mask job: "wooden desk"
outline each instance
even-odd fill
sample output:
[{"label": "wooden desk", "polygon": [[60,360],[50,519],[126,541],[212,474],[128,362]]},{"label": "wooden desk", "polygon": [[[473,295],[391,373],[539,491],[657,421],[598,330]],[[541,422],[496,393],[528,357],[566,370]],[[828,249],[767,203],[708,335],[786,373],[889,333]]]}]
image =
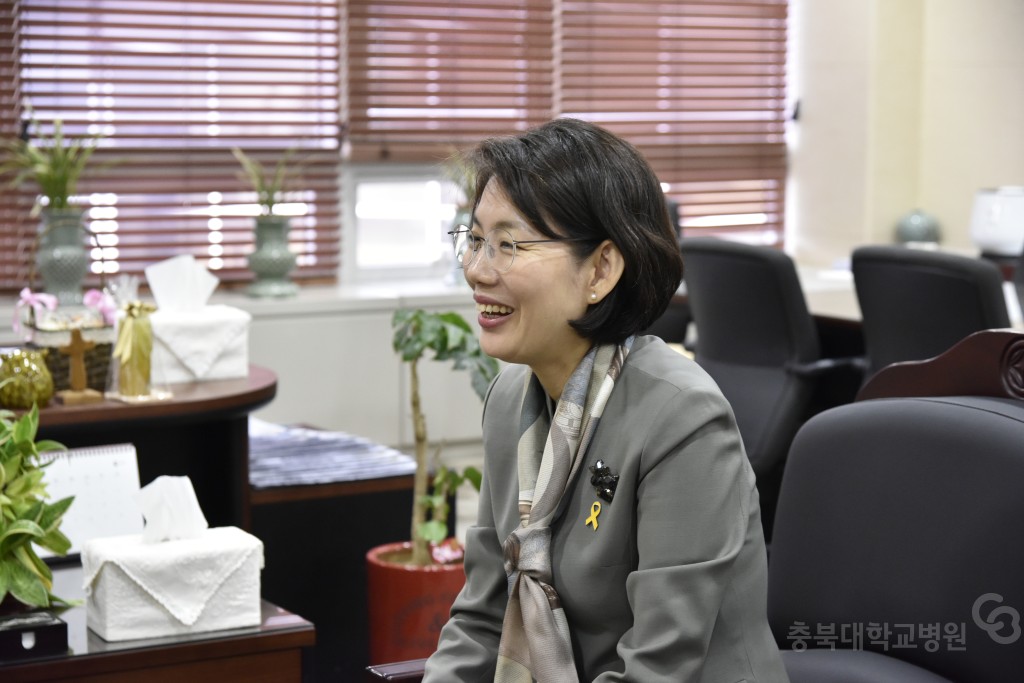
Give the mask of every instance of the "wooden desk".
[{"label": "wooden desk", "polygon": [[[303,679],[303,651],[316,643],[313,624],[263,600],[261,626],[186,636],[116,642],[107,642],[87,629],[85,607],[71,608],[59,616],[68,624],[69,651],[65,654],[48,658],[0,665],[0,677],[5,683],[47,681],[68,681],[72,683],[180,683],[184,681],[191,683],[300,683]],[[83,597],[81,567],[75,566],[55,569],[55,593],[69,599]]]},{"label": "wooden desk", "polygon": [[191,478],[201,507],[211,527],[231,525],[247,529],[250,525],[248,470],[248,414],[272,400],[276,394],[277,377],[271,370],[251,365],[248,378],[168,385],[174,396],[170,400],[145,403],[125,403],[109,400],[94,404],[74,406],[52,405],[40,411],[39,438],[54,439],[70,447],[83,447],[127,442],[135,445],[138,455],[140,481],[144,485],[161,475],[186,475]]}]

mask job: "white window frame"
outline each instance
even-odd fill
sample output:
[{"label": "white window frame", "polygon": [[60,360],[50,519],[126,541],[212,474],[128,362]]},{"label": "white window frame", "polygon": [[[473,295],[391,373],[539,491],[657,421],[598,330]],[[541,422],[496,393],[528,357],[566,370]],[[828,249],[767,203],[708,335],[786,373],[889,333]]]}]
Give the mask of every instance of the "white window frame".
[{"label": "white window frame", "polygon": [[452,279],[453,262],[442,261],[430,266],[360,267],[357,260],[358,238],[356,211],[357,186],[360,182],[395,181],[425,182],[433,180],[447,182],[443,170],[438,164],[393,163],[389,164],[378,163],[372,164],[347,162],[341,168],[342,182],[342,224],[341,246],[342,252],[340,272],[342,284],[353,284],[412,279],[436,279],[443,281]]}]

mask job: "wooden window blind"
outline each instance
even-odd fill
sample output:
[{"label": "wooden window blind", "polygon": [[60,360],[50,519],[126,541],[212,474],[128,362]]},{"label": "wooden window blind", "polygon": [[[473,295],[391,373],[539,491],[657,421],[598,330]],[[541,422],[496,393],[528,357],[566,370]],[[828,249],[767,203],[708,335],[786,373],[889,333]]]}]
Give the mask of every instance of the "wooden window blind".
[{"label": "wooden window blind", "polygon": [[[34,199],[28,193],[7,187],[0,187],[0,283],[15,288],[25,285],[25,279],[17,280],[18,273],[23,276],[28,273],[22,265],[27,262],[26,249],[35,231],[29,216]],[[16,0],[0,0],[0,136],[5,139],[17,137],[21,130],[20,117],[21,113],[19,47],[19,26]]]},{"label": "wooden window blind", "polygon": [[645,2],[637,0],[599,3],[580,0],[562,0],[559,109],[562,114],[588,119],[627,138],[645,154],[663,183],[669,186],[668,195],[680,203],[683,234],[717,233],[764,243],[782,244],[786,163],[784,133],[787,0]]},{"label": "wooden window blind", "polygon": [[450,4],[416,0],[348,0],[348,94],[352,158],[402,161],[440,159],[454,146],[469,145],[488,134],[515,132],[558,115],[581,117],[611,129],[639,147],[680,205],[685,234],[716,233],[781,245],[786,167],[784,124],[787,0],[690,1],[472,0]]},{"label": "wooden window blind", "polygon": [[[13,98],[16,126],[18,94],[47,135],[59,119],[68,135],[102,134],[101,146],[78,188],[99,246],[93,249],[93,272],[139,273],[149,264],[177,254],[193,254],[225,283],[248,280],[246,257],[253,247],[253,217],[259,210],[230,149],[237,146],[270,167],[289,149],[300,164],[282,208],[292,217],[291,247],[298,255],[297,280],[335,279],[339,257],[339,6],[336,0],[217,0],[209,2],[98,0],[22,0],[0,4],[15,26],[14,34],[0,33],[3,68],[13,59],[13,74],[4,76],[1,95]],[[18,221],[5,209],[0,234],[23,245],[21,255],[6,249],[0,256],[3,288],[18,289],[28,280],[28,265]],[[6,135],[12,123],[6,105],[0,121]]]},{"label": "wooden window blind", "polygon": [[450,3],[422,0],[347,0],[348,116],[352,160],[360,161],[436,161],[450,154],[455,147],[471,145],[486,136],[524,130],[552,117],[553,47],[553,14],[551,0],[461,0]]}]

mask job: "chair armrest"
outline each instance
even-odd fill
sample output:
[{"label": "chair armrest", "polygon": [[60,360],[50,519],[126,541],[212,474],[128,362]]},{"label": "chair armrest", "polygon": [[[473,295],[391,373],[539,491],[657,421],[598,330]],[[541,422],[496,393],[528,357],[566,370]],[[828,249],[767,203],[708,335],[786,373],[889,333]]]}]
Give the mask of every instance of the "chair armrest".
[{"label": "chair armrest", "polygon": [[803,377],[816,377],[832,371],[849,368],[863,372],[867,370],[867,358],[858,356],[856,357],[824,358],[808,363],[787,363],[786,370],[795,375]]},{"label": "chair armrest", "polygon": [[410,682],[420,682],[424,674],[426,658],[407,661],[367,666],[369,680],[405,681]]}]

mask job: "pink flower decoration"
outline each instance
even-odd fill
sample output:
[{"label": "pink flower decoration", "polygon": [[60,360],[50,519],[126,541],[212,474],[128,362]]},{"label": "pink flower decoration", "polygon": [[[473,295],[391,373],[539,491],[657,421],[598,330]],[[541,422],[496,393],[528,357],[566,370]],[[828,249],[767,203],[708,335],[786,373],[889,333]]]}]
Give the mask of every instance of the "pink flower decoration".
[{"label": "pink flower decoration", "polygon": [[83,300],[84,305],[99,312],[103,316],[104,322],[108,325],[113,325],[116,320],[116,315],[117,307],[112,297],[108,292],[95,289],[90,289],[85,294]]},{"label": "pink flower decoration", "polygon": [[57,306],[57,298],[52,295],[44,293],[34,293],[27,287],[22,289],[19,295],[19,299],[15,307],[12,325],[13,330],[17,333],[21,332],[22,311],[26,308],[31,309],[33,315],[38,315],[40,307],[53,311]]}]

